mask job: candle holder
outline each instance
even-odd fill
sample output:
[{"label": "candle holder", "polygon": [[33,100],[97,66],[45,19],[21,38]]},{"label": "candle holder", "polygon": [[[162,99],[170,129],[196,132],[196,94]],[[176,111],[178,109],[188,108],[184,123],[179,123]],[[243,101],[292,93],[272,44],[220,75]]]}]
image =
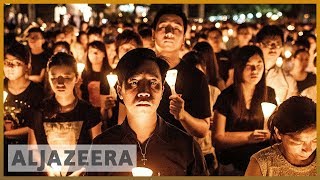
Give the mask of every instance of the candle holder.
[{"label": "candle holder", "polygon": [[150,169],[145,167],[136,167],[132,169],[132,175],[135,177],[151,177],[153,173],[154,172]]},{"label": "candle holder", "polygon": [[168,84],[170,87],[172,95],[173,95],[177,94],[175,90],[175,87],[177,76],[178,71],[175,69],[171,69],[173,70],[168,70],[166,74],[165,80]]},{"label": "candle holder", "polygon": [[274,104],[267,102],[262,102],[261,104],[262,110],[264,117],[264,128],[262,128],[266,130],[267,128],[268,130],[267,126],[267,122],[269,118],[272,114],[276,108],[277,106]]},{"label": "candle holder", "polygon": [[115,100],[117,97],[117,95],[115,87],[114,87],[116,83],[118,80],[118,76],[114,74],[111,73],[105,77],[107,77],[108,84],[109,82],[110,90],[110,94]]}]

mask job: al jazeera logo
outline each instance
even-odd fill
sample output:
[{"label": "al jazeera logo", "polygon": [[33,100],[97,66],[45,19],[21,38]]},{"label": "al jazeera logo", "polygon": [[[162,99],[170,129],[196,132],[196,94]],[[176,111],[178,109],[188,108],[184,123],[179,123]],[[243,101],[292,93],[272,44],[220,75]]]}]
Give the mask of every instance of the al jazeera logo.
[{"label": "al jazeera logo", "polygon": [[137,145],[79,145],[75,146],[65,145],[56,145],[52,146],[46,145],[8,145],[8,172],[42,172],[47,165],[57,170],[70,172],[78,170],[84,167],[87,172],[126,172],[131,171],[132,168],[136,167]]}]

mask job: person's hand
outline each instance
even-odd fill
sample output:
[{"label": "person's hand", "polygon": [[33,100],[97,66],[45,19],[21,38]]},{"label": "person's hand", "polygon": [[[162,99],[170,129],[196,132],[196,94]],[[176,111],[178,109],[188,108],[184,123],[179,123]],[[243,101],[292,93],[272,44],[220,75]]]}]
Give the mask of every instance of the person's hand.
[{"label": "person's hand", "polygon": [[265,141],[269,139],[270,137],[270,132],[267,130],[255,130],[249,135],[248,139],[249,143],[257,143]]},{"label": "person's hand", "polygon": [[72,177],[77,176],[81,176],[84,172],[85,174],[85,169],[83,166],[82,168],[76,171],[75,171],[70,175],[68,176]]},{"label": "person's hand", "polygon": [[184,119],[185,114],[184,105],[185,102],[184,101],[181,97],[181,94],[174,94],[176,95],[172,95],[168,98],[170,99],[170,104],[169,106],[170,112],[174,117],[176,119],[180,121],[180,120]]},{"label": "person's hand", "polygon": [[111,109],[116,106],[116,99],[113,99],[115,98],[111,95],[107,95],[105,101],[105,110]]},{"label": "person's hand", "polygon": [[60,172],[55,170],[51,167],[50,166],[46,166],[45,169],[46,174],[47,172],[47,176],[51,176],[52,177],[57,176],[61,176],[61,173]]}]

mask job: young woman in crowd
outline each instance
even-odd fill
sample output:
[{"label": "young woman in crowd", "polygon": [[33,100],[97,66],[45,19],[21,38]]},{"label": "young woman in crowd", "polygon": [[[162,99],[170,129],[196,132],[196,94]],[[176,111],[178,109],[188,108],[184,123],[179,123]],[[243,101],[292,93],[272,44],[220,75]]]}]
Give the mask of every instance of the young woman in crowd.
[{"label": "young woman in crowd", "polygon": [[317,176],[316,155],[317,140],[316,119],[316,104],[310,99],[306,97],[293,96],[281,104],[278,109],[270,118],[268,124],[271,133],[271,137],[275,139],[278,142],[272,146],[262,150],[256,153],[252,156],[245,175],[250,176]]},{"label": "young woman in crowd", "polygon": [[100,100],[100,82],[101,78],[107,78],[105,77],[100,77],[111,71],[111,68],[108,62],[108,59],[104,43],[99,41],[94,41],[88,45],[88,53],[87,57],[85,70],[82,73],[81,80],[82,78],[82,84],[80,87],[83,99],[89,102],[95,107],[100,108],[101,101]]},{"label": "young woman in crowd", "polygon": [[[54,93],[51,97],[42,102],[40,112],[33,112],[34,121],[30,126],[28,140],[28,144],[33,145],[37,144],[59,145],[91,144],[93,138],[94,138],[101,133],[100,112],[87,102],[80,99],[76,96],[75,89],[75,85],[78,79],[77,64],[73,56],[66,53],[60,52],[50,58],[47,67],[49,82]],[[68,175],[66,170],[58,174],[52,169],[54,167],[46,166],[47,175],[51,176]],[[81,173],[76,171],[76,174]]]},{"label": "young woman in crowd", "polygon": [[235,67],[234,84],[222,91],[217,100],[214,106],[213,134],[216,151],[219,164],[219,175],[244,175],[247,166],[251,155],[269,145],[268,141],[270,137],[270,134],[268,130],[264,130],[264,117],[262,112],[261,103],[265,101],[268,101],[276,104],[274,90],[266,87],[265,78],[265,66],[262,51],[257,46],[244,46],[239,51],[238,60],[235,62],[234,69]]}]

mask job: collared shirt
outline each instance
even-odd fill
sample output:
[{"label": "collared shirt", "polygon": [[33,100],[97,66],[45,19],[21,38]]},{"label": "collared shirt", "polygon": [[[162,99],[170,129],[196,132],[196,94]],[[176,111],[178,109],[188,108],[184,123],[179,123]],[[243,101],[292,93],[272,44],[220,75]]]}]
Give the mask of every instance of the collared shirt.
[{"label": "collared shirt", "polygon": [[275,90],[276,96],[280,102],[277,103],[279,104],[281,103],[292,96],[294,96],[298,95],[297,83],[291,75],[284,72],[281,68],[274,66],[266,72],[266,82],[267,86],[271,87]]},{"label": "collared shirt", "polygon": [[[149,140],[147,147],[146,149],[145,147],[148,140],[141,144],[141,149],[146,151],[146,160],[145,167],[150,168],[153,172],[153,176],[175,176],[198,175],[208,175],[204,159],[198,143],[189,135],[188,135],[174,126],[166,122],[158,115],[157,125]],[[142,156],[140,148],[138,146],[138,140],[135,132],[130,127],[126,118],[125,121],[120,125],[115,126],[102,133],[93,140],[93,144],[137,144],[137,167],[143,167]],[[103,173],[89,173],[89,175],[112,175],[132,176],[131,172],[120,173],[118,172],[107,172]]]}]

